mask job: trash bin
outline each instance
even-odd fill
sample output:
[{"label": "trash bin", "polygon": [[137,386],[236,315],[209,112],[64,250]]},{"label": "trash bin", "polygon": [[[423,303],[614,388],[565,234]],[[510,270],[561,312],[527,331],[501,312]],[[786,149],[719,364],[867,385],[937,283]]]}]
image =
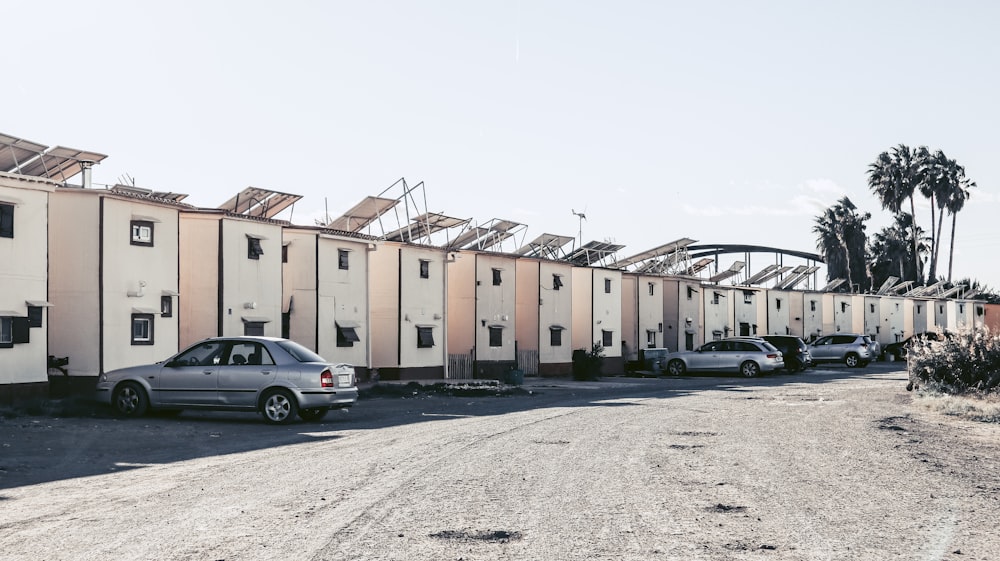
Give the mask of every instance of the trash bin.
[{"label": "trash bin", "polygon": [[513,385],[519,386],[523,384],[524,378],[524,374],[523,370],[513,369],[508,371],[506,377],[506,383]]}]

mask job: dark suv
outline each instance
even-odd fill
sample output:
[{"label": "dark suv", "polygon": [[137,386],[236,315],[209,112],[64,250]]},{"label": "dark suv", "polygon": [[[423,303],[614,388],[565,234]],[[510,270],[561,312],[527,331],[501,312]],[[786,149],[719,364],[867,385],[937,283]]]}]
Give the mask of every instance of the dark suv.
[{"label": "dark suv", "polygon": [[790,372],[799,372],[804,371],[807,367],[812,365],[812,359],[807,346],[801,338],[789,335],[764,335],[762,338],[770,343],[775,347],[782,352],[784,359],[784,369]]}]

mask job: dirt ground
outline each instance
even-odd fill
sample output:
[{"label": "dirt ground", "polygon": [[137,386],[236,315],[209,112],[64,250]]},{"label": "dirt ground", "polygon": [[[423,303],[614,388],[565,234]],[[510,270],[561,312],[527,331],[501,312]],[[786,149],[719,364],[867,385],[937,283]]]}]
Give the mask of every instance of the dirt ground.
[{"label": "dirt ground", "polygon": [[1000,513],[1000,427],[943,416],[913,404],[904,373],[882,364],[860,370],[838,368],[753,380],[718,377],[670,379],[608,379],[592,383],[536,381],[519,395],[477,396],[406,394],[362,400],[353,411],[315,423],[273,427],[248,414],[194,413],[129,421],[85,413],[75,417],[23,416],[0,420],[0,559],[165,559],[438,559],[445,560],[548,559],[995,560],[1000,547],[995,521]]}]

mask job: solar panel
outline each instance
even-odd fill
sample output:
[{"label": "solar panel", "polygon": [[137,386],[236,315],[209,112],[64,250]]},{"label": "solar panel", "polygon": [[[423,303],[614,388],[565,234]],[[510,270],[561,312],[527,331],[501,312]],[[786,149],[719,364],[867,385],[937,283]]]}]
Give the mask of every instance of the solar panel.
[{"label": "solar panel", "polygon": [[884,281],[876,293],[876,294],[881,295],[885,294],[900,280],[899,277],[891,276]]},{"label": "solar panel", "polygon": [[107,155],[60,146],[56,146],[46,151],[30,161],[21,165],[20,170],[21,174],[48,178],[65,182],[82,171],[84,162],[97,163],[105,159]]},{"label": "solar panel", "polygon": [[696,241],[688,238],[682,238],[635,255],[617,262],[620,267],[627,267],[642,261],[656,257],[663,257],[671,255],[678,252]]},{"label": "solar panel", "polygon": [[713,276],[708,279],[711,282],[718,282],[731,277],[739,273],[745,267],[745,263],[741,261],[734,261],[730,268]]},{"label": "solar panel", "polygon": [[700,259],[685,270],[684,274],[689,275],[694,275],[700,272],[709,266],[713,262],[712,258],[705,257]]},{"label": "solar panel", "polygon": [[367,227],[380,216],[397,205],[400,200],[368,196],[338,218],[329,223],[326,227],[330,229],[351,232],[358,232]]},{"label": "solar panel", "polygon": [[437,213],[426,213],[414,218],[412,222],[406,226],[395,231],[385,235],[385,239],[391,241],[398,241],[411,242],[415,239],[427,238],[431,235],[442,230],[466,224],[471,220],[451,217]]},{"label": "solar panel", "polygon": [[38,156],[45,151],[48,147],[38,143],[0,133],[0,171],[16,173],[23,173],[18,170],[19,166]]},{"label": "solar panel", "polygon": [[825,286],[820,290],[823,292],[829,292],[834,290],[846,282],[846,279],[838,278],[831,281]]},{"label": "solar panel", "polygon": [[559,253],[562,247],[573,241],[574,237],[556,235],[545,233],[536,238],[531,242],[516,251],[515,253],[522,256],[541,257],[556,259],[560,257]]},{"label": "solar panel", "polygon": [[579,266],[589,266],[595,263],[602,262],[605,258],[614,254],[625,246],[604,242],[592,241],[573,251],[565,260]]},{"label": "solar panel", "polygon": [[272,218],[302,198],[302,196],[274,191],[262,188],[248,187],[218,207],[219,209],[242,215],[263,217],[268,219]]}]

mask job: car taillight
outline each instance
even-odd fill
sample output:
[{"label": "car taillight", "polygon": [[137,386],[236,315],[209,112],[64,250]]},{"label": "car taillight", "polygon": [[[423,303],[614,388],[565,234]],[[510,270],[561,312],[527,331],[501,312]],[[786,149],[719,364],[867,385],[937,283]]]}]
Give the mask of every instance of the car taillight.
[{"label": "car taillight", "polygon": [[767,355],[767,358],[771,359],[775,359],[782,355],[776,353],[772,353]]},{"label": "car taillight", "polygon": [[334,387],[333,375],[328,369],[321,372],[321,387]]}]

